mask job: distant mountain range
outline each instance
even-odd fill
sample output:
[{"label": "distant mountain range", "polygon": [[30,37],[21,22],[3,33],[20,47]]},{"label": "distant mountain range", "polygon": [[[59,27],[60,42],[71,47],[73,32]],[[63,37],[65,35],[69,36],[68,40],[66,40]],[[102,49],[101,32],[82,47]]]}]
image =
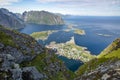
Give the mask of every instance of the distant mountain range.
[{"label": "distant mountain range", "polygon": [[64,25],[64,21],[61,16],[57,15],[56,14],[45,11],[33,11],[25,12],[22,14],[9,12],[7,9],[1,8],[0,9],[0,24],[6,27],[9,27],[15,29],[19,29],[24,27],[26,25],[24,24],[31,23],[45,25]]},{"label": "distant mountain range", "polygon": [[19,18],[13,13],[8,11],[7,9],[1,8],[0,11],[0,24],[6,27],[9,27],[15,29],[23,28],[25,25],[23,20]]}]

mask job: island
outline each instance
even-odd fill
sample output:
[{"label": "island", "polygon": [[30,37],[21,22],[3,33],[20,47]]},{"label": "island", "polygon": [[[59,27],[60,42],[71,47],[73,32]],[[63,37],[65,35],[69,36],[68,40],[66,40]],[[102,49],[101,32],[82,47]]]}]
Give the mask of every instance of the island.
[{"label": "island", "polygon": [[64,56],[70,59],[80,60],[85,63],[86,62],[90,61],[91,59],[95,58],[95,55],[92,55],[89,50],[88,52],[86,47],[77,46],[75,43],[74,38],[75,37],[71,37],[71,40],[65,43],[60,43],[52,42],[48,45],[45,46],[48,48],[50,48],[54,50],[57,50],[56,54],[60,56]]},{"label": "island", "polygon": [[85,31],[80,29],[75,29],[74,32],[75,34],[84,35],[85,35]]},{"label": "island", "polygon": [[107,34],[98,34],[96,35],[107,37],[111,37],[113,35]]},{"label": "island", "polygon": [[66,25],[69,27],[67,28],[69,29],[63,30],[67,32],[72,31],[76,34],[83,35],[85,35],[85,31],[81,29],[75,28],[77,27],[74,27],[78,25],[71,24]]},{"label": "island", "polygon": [[48,39],[49,35],[55,32],[57,32],[57,30],[49,30],[47,31],[35,32],[34,32],[31,34],[30,35],[37,40],[43,40],[44,41]]}]

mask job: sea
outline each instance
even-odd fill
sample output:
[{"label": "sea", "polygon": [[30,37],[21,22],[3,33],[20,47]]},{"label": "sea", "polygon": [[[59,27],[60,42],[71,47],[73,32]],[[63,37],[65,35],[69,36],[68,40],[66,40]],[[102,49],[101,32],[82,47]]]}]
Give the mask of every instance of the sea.
[{"label": "sea", "polygon": [[[48,45],[50,42],[55,41],[57,43],[64,43],[70,40],[73,35],[75,40],[76,45],[80,46],[87,47],[88,51],[92,52],[91,53],[91,54],[98,55],[103,50],[117,38],[120,38],[120,16],[74,16],[68,15],[70,16],[64,16],[63,18],[66,24],[64,25],[59,26],[55,25],[50,26],[46,25],[30,24],[26,24],[26,27],[20,30],[21,33],[32,34],[33,32],[37,32],[51,30],[58,30],[58,31],[53,33],[50,35],[49,35],[48,39],[44,41],[40,40],[38,40],[39,43],[44,46],[44,45]],[[69,59],[63,56],[59,56],[58,58],[62,60],[65,63],[66,67],[72,71],[76,71],[83,63],[81,61],[77,60]],[[74,34],[73,31],[68,31],[70,32],[63,31],[69,28],[68,27],[69,24],[72,24],[74,28],[81,29],[85,30],[86,35],[82,35]]]}]

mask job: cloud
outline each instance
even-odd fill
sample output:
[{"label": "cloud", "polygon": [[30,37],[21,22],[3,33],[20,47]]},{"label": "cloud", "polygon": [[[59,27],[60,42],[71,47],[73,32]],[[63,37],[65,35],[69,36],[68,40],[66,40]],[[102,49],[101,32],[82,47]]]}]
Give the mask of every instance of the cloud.
[{"label": "cloud", "polygon": [[38,1],[40,3],[52,3],[61,4],[62,2],[62,5],[80,5],[78,6],[82,5],[86,5],[88,6],[91,5],[89,6],[94,5],[92,6],[97,5],[95,6],[103,5],[107,6],[108,5],[119,5],[120,7],[120,0],[35,0]]},{"label": "cloud", "polygon": [[75,2],[84,3],[82,2],[89,3],[96,3],[100,2],[101,3],[106,2],[110,3],[108,2],[117,3],[119,2],[120,4],[120,0],[37,0],[38,2],[42,2],[46,3],[51,2],[67,2],[67,3],[71,2]]},{"label": "cloud", "polygon": [[50,5],[55,6],[56,10],[61,9],[58,11],[64,11],[64,13],[69,12],[67,13],[80,14],[86,14],[84,15],[89,14],[87,13],[94,15],[92,14],[105,15],[103,14],[108,15],[116,15],[120,13],[120,0],[35,0],[37,1],[41,4],[47,4],[45,5],[52,4]]},{"label": "cloud", "polygon": [[21,1],[19,0],[0,0],[0,6],[12,5],[10,4]]}]

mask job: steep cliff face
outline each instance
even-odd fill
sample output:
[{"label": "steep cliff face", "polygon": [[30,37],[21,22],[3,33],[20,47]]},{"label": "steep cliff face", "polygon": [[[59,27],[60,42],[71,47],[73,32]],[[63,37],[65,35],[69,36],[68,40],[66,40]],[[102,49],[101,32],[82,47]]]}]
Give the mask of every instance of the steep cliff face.
[{"label": "steep cliff face", "polygon": [[64,23],[63,19],[59,16],[49,12],[45,11],[30,11],[28,12],[24,12],[23,15],[23,20],[28,23],[42,24],[45,25],[63,25]]},{"label": "steep cliff face", "polygon": [[3,80],[72,80],[74,76],[74,74],[66,69],[66,68],[63,63],[59,60],[58,60],[56,55],[55,55],[53,50],[47,49],[40,46],[37,41],[36,41],[31,37],[25,34],[22,34],[14,30],[10,30],[2,27],[1,25],[0,28],[0,79]]},{"label": "steep cliff face", "polygon": [[22,20],[15,15],[14,13],[10,12],[6,9],[2,8],[0,8],[0,25],[2,25],[6,27],[9,27],[15,29],[19,29],[24,27],[24,23],[23,20]]},{"label": "steep cliff face", "polygon": [[75,80],[99,80],[97,79],[104,80],[119,80],[120,78],[120,38],[117,39],[112,43],[104,50],[102,52],[99,56],[98,54],[98,58],[94,59],[80,67],[76,73],[78,76]]}]

